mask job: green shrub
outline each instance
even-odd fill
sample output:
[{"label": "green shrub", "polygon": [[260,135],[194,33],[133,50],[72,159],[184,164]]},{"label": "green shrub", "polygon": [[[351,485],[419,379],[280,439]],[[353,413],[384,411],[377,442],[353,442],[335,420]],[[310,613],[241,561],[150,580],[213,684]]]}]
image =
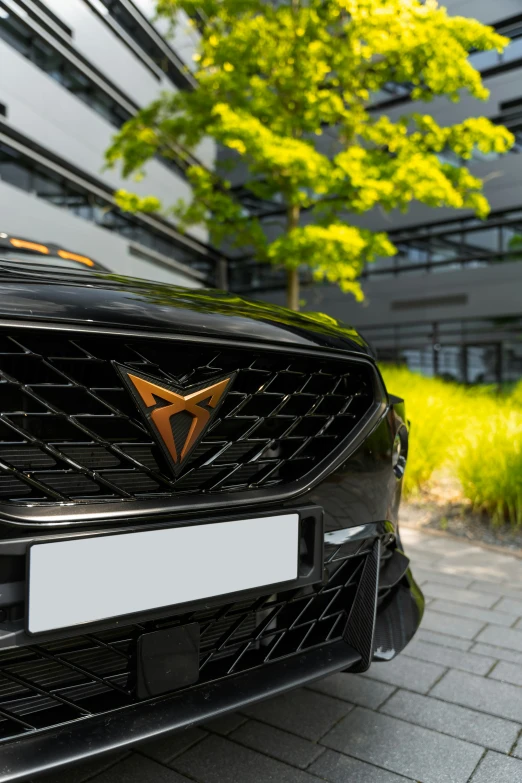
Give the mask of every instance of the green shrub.
[{"label": "green shrub", "polygon": [[478,404],[470,417],[460,445],[457,472],[465,496],[471,501],[474,508],[487,512],[495,525],[508,521],[514,526],[522,526],[522,408],[517,408],[508,402],[501,402],[491,399]]},{"label": "green shrub", "polygon": [[496,387],[466,387],[457,383],[424,377],[403,367],[383,366],[381,370],[389,391],[405,398],[407,415],[411,423],[409,452],[404,489],[406,496],[411,495],[426,487],[436,470],[443,468],[454,472],[461,484],[463,493],[471,502],[475,509],[487,512],[496,524],[507,521],[514,525],[522,525],[522,381],[504,393],[499,393]]},{"label": "green shrub", "polygon": [[514,406],[522,408],[522,380],[515,384],[508,395],[508,401]]}]

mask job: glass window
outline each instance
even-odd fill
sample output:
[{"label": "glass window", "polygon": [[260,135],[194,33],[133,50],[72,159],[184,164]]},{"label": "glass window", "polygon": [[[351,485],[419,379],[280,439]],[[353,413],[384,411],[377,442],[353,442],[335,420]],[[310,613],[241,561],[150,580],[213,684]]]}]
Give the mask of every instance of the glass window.
[{"label": "glass window", "polygon": [[518,381],[522,376],[522,341],[514,342],[508,342],[504,345],[503,358],[503,382]]},{"label": "glass window", "polygon": [[401,359],[414,371],[420,372],[424,375],[430,376],[430,377],[434,375],[434,370],[433,351],[431,347],[425,347],[425,348],[402,350],[401,353]]},{"label": "glass window", "polygon": [[172,51],[170,56],[158,45],[147,31],[125,7],[119,0],[100,0],[111,16],[139,47],[163,72],[167,74],[174,84],[181,88],[187,87],[187,77],[183,74],[186,67],[182,60]]},{"label": "glass window", "polygon": [[38,67],[54,78],[61,78],[60,74],[63,66],[63,57],[44,40],[33,35],[30,48],[28,55],[30,60]]},{"label": "glass window", "polygon": [[61,196],[63,191],[63,185],[59,177],[42,171],[35,171],[32,182],[32,189],[38,197],[54,202],[53,201]]},{"label": "glass window", "polygon": [[461,247],[457,244],[453,244],[450,242],[442,239],[436,240],[432,239],[431,244],[431,261],[433,264],[442,263],[455,258],[459,258],[461,255]]},{"label": "glass window", "polygon": [[495,227],[470,232],[465,235],[465,245],[473,252],[479,251],[492,252],[498,251],[499,240],[498,233],[498,229]]},{"label": "glass window", "polygon": [[39,68],[115,126],[119,127],[132,116],[107,93],[43,38],[33,31],[31,27],[6,9],[0,4],[1,13],[0,18],[0,37],[20,52]]},{"label": "glass window", "polygon": [[498,64],[500,60],[499,53],[496,51],[485,51],[483,52],[475,52],[470,55],[469,60],[473,67],[480,71],[493,67]]},{"label": "glass window", "polygon": [[[522,210],[515,210],[501,214],[491,215],[490,223],[473,218],[467,218],[456,221],[448,221],[446,231],[444,224],[420,226],[415,229],[408,229],[390,233],[390,238],[398,249],[398,254],[390,260],[380,259],[374,264],[367,264],[364,273],[365,277],[381,274],[380,269],[385,270],[387,263],[395,275],[416,274],[428,272],[437,273],[466,268],[480,268],[509,259],[522,260]],[[520,241],[520,258],[511,251]]]},{"label": "glass window", "polygon": [[518,38],[511,41],[511,43],[507,46],[502,55],[502,61],[511,61],[517,59],[522,58],[522,38]]},{"label": "glass window", "polygon": [[14,151],[9,150],[6,146],[0,144],[0,179],[5,182],[27,191],[31,191],[31,172],[22,162],[19,155]]},{"label": "glass window", "polygon": [[394,261],[394,257],[379,257],[381,256],[375,258],[375,260],[367,264],[368,269],[372,272],[379,270],[386,270],[393,271]]},{"label": "glass window", "polygon": [[462,382],[465,380],[463,373],[462,350],[461,346],[447,346],[441,345],[436,357],[437,367],[437,374],[444,379]]},{"label": "glass window", "polygon": [[494,383],[498,381],[499,369],[499,346],[494,344],[477,346],[469,345],[465,346],[466,356],[467,382],[473,384],[490,383]]},{"label": "glass window", "polygon": [[[461,269],[463,268],[463,262],[457,261],[452,262],[442,258],[435,259],[429,271],[434,274],[440,274]],[[467,261],[465,266],[468,266]]]},{"label": "glass window", "polygon": [[398,253],[395,258],[396,262],[396,266],[400,268],[412,265],[412,264],[427,263],[429,256],[429,247],[425,241],[424,246],[417,240],[416,244],[409,245],[403,244],[398,247]]},{"label": "glass window", "polygon": [[39,197],[78,216],[115,232],[129,239],[202,271],[212,279],[215,267],[215,258],[206,255],[203,248],[199,251],[183,245],[181,240],[176,240],[141,222],[139,218],[122,214],[113,204],[93,194],[88,190],[60,176],[53,171],[35,163],[32,159],[2,144],[0,148],[0,180],[34,193]]},{"label": "glass window", "polygon": [[22,54],[27,57],[30,45],[30,37],[27,26],[11,14],[8,9],[0,4],[0,38],[10,45]]}]

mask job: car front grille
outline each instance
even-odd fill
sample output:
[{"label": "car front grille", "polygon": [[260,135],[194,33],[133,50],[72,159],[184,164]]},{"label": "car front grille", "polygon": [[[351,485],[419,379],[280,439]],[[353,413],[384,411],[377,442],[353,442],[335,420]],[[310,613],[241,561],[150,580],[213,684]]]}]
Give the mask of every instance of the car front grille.
[{"label": "car front grille", "polygon": [[[355,360],[231,347],[217,348],[204,343],[131,337],[63,333],[36,329],[0,332],[0,503],[15,506],[97,503],[143,499],[215,495],[290,486],[324,465],[334,450],[352,436],[374,405],[374,371],[369,364]],[[114,366],[113,361],[183,389],[222,378],[224,373],[235,373],[234,381],[217,415],[176,479]]]},{"label": "car front grille", "polygon": [[372,538],[339,551],[327,553],[324,583],[209,609],[52,642],[0,652],[0,740],[7,740],[53,726],[109,712],[136,704],[135,683],[137,640],[143,633],[196,622],[200,624],[200,684],[208,683],[261,667],[315,647],[336,642],[342,639],[364,565],[373,545]]}]

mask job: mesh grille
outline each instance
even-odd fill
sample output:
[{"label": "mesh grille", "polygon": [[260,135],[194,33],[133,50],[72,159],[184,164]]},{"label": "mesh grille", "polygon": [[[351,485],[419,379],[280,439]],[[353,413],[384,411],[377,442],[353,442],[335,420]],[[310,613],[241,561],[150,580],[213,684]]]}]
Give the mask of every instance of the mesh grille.
[{"label": "mesh grille", "polygon": [[[83,335],[72,338],[58,333],[20,332],[0,333],[0,502],[13,504],[74,502],[78,503],[242,491],[290,484],[305,477],[339,445],[370,410],[373,402],[372,369],[363,363],[315,356],[305,357],[234,348],[215,349],[201,344],[187,344],[149,339]],[[116,362],[184,389],[235,372],[234,382],[216,417],[176,480],[111,362]]]},{"label": "mesh grille", "polygon": [[356,592],[359,579],[372,541],[359,542],[357,550],[327,565],[329,577],[326,583],[196,612],[35,646],[0,652],[0,739],[10,739],[23,734],[135,704],[136,643],[139,636],[145,632],[196,622],[200,624],[201,638],[199,683],[206,683],[259,667],[306,650],[341,639]]}]

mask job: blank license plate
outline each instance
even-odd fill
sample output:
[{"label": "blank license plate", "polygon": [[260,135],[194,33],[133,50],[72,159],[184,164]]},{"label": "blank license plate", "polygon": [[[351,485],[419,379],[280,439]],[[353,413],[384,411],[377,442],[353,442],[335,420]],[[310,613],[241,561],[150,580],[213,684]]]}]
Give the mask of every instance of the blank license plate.
[{"label": "blank license plate", "polygon": [[29,589],[28,630],[33,634],[102,620],[294,580],[298,575],[299,535],[299,515],[290,514],[123,534],[105,535],[33,545],[30,549],[29,564]]}]

